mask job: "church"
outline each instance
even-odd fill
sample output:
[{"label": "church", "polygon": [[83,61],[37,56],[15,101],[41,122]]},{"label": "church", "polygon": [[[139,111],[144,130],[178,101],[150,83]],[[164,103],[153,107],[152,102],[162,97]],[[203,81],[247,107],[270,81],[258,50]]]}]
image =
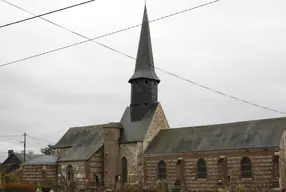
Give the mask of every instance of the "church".
[{"label": "church", "polygon": [[58,158],[53,160],[57,168],[57,184],[64,186],[65,181],[73,184],[77,192],[89,188],[102,187],[109,190],[119,181],[126,184],[135,184],[140,185],[144,188],[153,188],[158,180],[162,180],[168,184],[169,189],[183,189],[187,191],[214,192],[221,188],[229,187],[234,190],[239,186],[244,187],[246,191],[274,189],[286,187],[285,150],[285,138],[286,118],[277,118],[192,127],[170,128],[161,103],[158,100],[158,88],[160,80],[155,71],[147,11],[145,6],[137,55],[135,70],[128,82],[131,86],[131,103],[125,110],[120,121],[96,125],[70,128],[54,146],[54,152]]}]

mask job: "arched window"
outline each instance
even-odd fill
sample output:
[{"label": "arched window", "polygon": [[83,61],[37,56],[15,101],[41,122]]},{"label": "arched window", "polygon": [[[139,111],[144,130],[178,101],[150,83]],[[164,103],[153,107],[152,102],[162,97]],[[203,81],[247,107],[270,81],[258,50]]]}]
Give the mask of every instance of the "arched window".
[{"label": "arched window", "polygon": [[166,179],[166,165],[164,161],[160,161],[158,164],[158,169],[157,167],[158,174],[157,175],[158,179]]},{"label": "arched window", "polygon": [[126,157],[122,157],[122,162],[121,163],[122,167],[121,165],[122,171],[122,179],[123,183],[127,183],[127,176],[128,172],[127,165],[127,158]]},{"label": "arched window", "polygon": [[69,181],[73,181],[74,179],[74,173],[72,165],[69,164],[67,167],[66,172],[68,182]]},{"label": "arched window", "polygon": [[252,176],[252,171],[251,162],[249,158],[245,157],[241,160],[241,174],[242,178],[251,178]]},{"label": "arched window", "polygon": [[203,159],[199,159],[197,163],[197,178],[206,178],[207,174],[206,165],[205,161]]}]

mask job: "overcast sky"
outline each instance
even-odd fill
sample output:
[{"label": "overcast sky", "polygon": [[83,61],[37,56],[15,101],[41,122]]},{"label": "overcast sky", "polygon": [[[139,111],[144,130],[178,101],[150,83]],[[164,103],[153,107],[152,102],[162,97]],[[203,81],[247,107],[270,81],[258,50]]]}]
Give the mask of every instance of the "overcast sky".
[{"label": "overcast sky", "polygon": [[[286,76],[286,23],[285,0],[223,0],[217,3],[150,24],[155,66],[228,94],[268,107],[286,112],[286,92],[285,88]],[[130,100],[130,86],[127,82],[133,73],[135,61],[91,42],[0,68],[0,160],[5,159],[7,149],[22,150],[21,136],[11,137],[3,137],[3,135],[20,135],[26,131],[28,135],[56,143],[69,127],[98,124],[114,121],[119,121]],[[276,117],[283,115],[258,108],[214,93],[162,72],[156,71],[161,80],[159,87],[159,98],[171,127],[189,126]],[[141,23],[143,14],[144,0],[98,0],[91,3],[44,17],[90,38]],[[84,39],[55,26],[40,19],[36,19],[0,29],[0,64],[12,61],[84,40]],[[148,0],[147,5],[150,20],[207,2],[207,0]],[[132,56],[136,56],[140,31],[140,27],[100,39],[98,41]],[[34,13],[39,14],[81,2],[80,0],[7,0]],[[32,16],[1,1],[0,2],[0,25]],[[49,143],[36,139],[37,143],[28,137],[27,149],[39,152],[40,147]]]}]

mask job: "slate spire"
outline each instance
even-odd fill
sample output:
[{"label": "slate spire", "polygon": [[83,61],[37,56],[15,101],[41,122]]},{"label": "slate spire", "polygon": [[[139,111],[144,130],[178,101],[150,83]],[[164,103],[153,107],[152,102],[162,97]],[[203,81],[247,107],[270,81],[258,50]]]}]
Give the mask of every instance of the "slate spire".
[{"label": "slate spire", "polygon": [[129,84],[132,80],[137,79],[142,79],[140,78],[151,79],[157,81],[159,84],[160,80],[158,77],[155,72],[154,65],[152,48],[150,32],[148,16],[146,6],[145,4],[143,19],[141,29],[140,39],[137,54],[136,62],[135,71],[133,75],[129,81]]},{"label": "slate spire", "polygon": [[131,95],[130,112],[131,120],[132,122],[136,121],[140,121],[157,105],[158,101],[158,85],[160,81],[158,77],[155,72],[151,42],[149,23],[146,6],[145,6],[144,10],[143,23],[142,21],[141,31],[137,56],[136,62],[135,71],[129,82],[131,85]]}]

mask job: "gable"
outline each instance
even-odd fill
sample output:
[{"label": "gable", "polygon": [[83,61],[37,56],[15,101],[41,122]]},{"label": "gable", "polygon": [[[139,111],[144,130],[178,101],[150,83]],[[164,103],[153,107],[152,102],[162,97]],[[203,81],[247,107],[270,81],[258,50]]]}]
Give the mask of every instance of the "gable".
[{"label": "gable", "polygon": [[143,141],[147,132],[148,128],[149,128],[154,115],[156,109],[158,105],[158,103],[154,104],[152,104],[152,107],[148,114],[141,120],[132,122],[131,120],[130,107],[127,107],[125,111],[121,120],[121,124],[123,125],[123,130],[122,134],[120,138],[120,143],[124,143],[133,142]]},{"label": "gable", "polygon": [[12,154],[1,164],[6,165],[17,164],[21,164],[23,161],[23,159],[18,157],[18,156],[13,153],[14,154]]},{"label": "gable", "polygon": [[276,118],[272,119],[268,119],[251,121],[234,123],[213,125],[195,127],[177,128],[161,130],[149,146],[145,152],[145,154],[156,154],[179,153],[198,151],[230,150],[236,149],[265,148],[279,147],[286,125],[286,118]]},{"label": "gable", "polygon": [[59,161],[68,161],[87,160],[103,146],[103,126],[106,124],[102,124],[100,125],[86,126],[82,127],[78,127],[70,128],[54,147],[54,149],[71,147],[71,148],[67,150],[67,152],[60,157]]},{"label": "gable", "polygon": [[149,127],[145,135],[143,142],[143,152],[144,152],[149,144],[154,138],[158,133],[160,130],[164,129],[168,129],[169,127],[169,125],[165,115],[162,107],[160,103],[159,103],[156,109]]}]

